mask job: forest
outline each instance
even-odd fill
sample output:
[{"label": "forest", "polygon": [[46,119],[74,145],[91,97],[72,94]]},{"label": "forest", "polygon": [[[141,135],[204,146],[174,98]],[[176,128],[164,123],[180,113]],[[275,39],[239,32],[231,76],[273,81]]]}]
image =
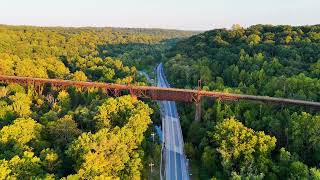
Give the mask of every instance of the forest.
[{"label": "forest", "polygon": [[[320,102],[320,25],[305,26],[271,25],[256,25],[246,28],[236,25],[229,29],[217,29],[201,33],[201,32],[154,29],[108,28],[78,28],[15,26],[0,25],[0,74],[32,77],[53,78],[82,81],[95,81],[111,83],[151,85],[145,76],[141,75],[141,71],[147,72],[151,77],[155,76],[154,69],[160,62],[164,63],[167,77],[173,87],[197,89],[200,78],[203,90],[208,90],[298,99]],[[152,101],[137,99],[125,94],[118,97],[112,97],[98,89],[69,88],[24,86],[13,84],[0,84],[0,179],[64,179],[68,180],[89,179],[159,179],[159,168],[161,145],[157,137],[154,142],[151,135],[155,132],[154,125],[161,125],[158,104]],[[195,109],[192,104],[178,103],[178,107],[185,145],[185,153],[190,162],[191,179],[320,179],[320,110],[303,107],[257,103],[240,101],[229,102],[218,99],[201,99],[202,117],[200,122],[194,121]],[[149,163],[155,163],[154,172],[150,173]]]},{"label": "forest", "polygon": [[[318,110],[309,108],[284,105],[277,105],[246,102],[227,102],[220,99],[202,99],[202,121],[194,122],[195,108],[190,105],[179,104],[179,112],[181,116],[181,123],[184,134],[186,156],[191,160],[191,172],[195,179],[320,179],[320,115]],[[294,27],[286,25],[275,26],[269,25],[255,25],[245,29],[239,25],[235,25],[230,29],[217,29],[205,32],[180,41],[166,53],[165,64],[166,73],[173,86],[194,89],[198,88],[198,80],[201,79],[203,90],[211,90],[236,93],[290,98],[320,102],[320,25]]]},{"label": "forest", "polygon": [[[124,94],[119,97],[111,97],[98,89],[87,89],[71,87],[67,88],[52,87],[47,85],[42,87],[0,84],[0,179],[66,179],[70,180],[83,179],[145,179],[152,178],[159,179],[158,171],[150,173],[148,163],[160,162],[160,143],[152,141],[151,134],[155,132],[153,124],[160,124],[158,108],[156,103],[148,101],[142,101]],[[0,25],[0,74],[32,77],[64,79],[82,81],[94,81],[125,84],[149,84],[144,76],[139,75],[139,70],[151,71],[154,65],[161,60],[165,51],[179,39],[191,36],[196,32],[154,29],[88,28],[76,28],[16,26]],[[144,59],[147,63],[142,67]]]}]

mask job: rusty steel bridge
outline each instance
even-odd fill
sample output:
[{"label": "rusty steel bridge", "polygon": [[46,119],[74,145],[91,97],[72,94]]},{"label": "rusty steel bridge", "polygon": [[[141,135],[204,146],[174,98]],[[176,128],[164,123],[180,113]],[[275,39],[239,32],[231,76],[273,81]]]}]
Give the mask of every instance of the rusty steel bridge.
[{"label": "rusty steel bridge", "polygon": [[108,83],[75,81],[58,79],[52,79],[38,78],[26,77],[14,76],[0,75],[0,83],[8,84],[9,83],[15,83],[19,84],[26,85],[42,86],[48,84],[55,87],[67,87],[71,86],[81,88],[97,88],[102,90],[111,95],[118,96],[124,93],[129,93],[134,96],[141,98],[148,98],[154,100],[179,101],[177,102],[194,102],[198,104],[202,97],[211,97],[219,99],[225,101],[235,101],[242,100],[262,102],[266,103],[285,104],[289,104],[310,107],[320,109],[320,102],[307,101],[301,100],[281,98],[270,97],[266,96],[260,96],[241,94],[235,94],[222,92],[198,90],[183,89],[173,88],[164,88],[152,86],[125,85]]}]

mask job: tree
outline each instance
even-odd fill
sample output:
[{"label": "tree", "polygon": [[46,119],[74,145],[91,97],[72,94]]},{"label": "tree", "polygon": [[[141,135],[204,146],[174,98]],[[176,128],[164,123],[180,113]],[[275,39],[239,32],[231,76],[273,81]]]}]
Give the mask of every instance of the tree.
[{"label": "tree", "polygon": [[58,113],[59,111],[62,115],[63,114],[67,112],[71,109],[71,100],[70,96],[68,92],[63,90],[64,91],[60,91],[57,98],[58,100]]},{"label": "tree", "polygon": [[289,178],[290,168],[290,164],[295,160],[292,156],[290,152],[286,151],[285,148],[281,148],[278,157],[279,155],[277,166],[278,164],[278,177]]},{"label": "tree", "polygon": [[312,64],[310,68],[311,72],[315,77],[319,77],[320,75],[320,58],[316,63]]},{"label": "tree", "polygon": [[249,173],[268,173],[268,167],[271,162],[270,155],[271,151],[275,148],[276,138],[264,134],[264,132],[256,132],[246,127],[235,119],[231,118],[219,123],[215,126],[215,130],[209,134],[213,142],[217,143],[217,151],[220,155],[223,161],[222,162],[223,167],[230,173],[234,170],[240,172],[240,170]]},{"label": "tree", "polygon": [[292,37],[290,36],[286,36],[284,40],[285,45],[286,44],[288,44],[292,41]]},{"label": "tree", "polygon": [[218,152],[213,148],[207,146],[206,148],[205,146],[204,153],[203,151],[201,159],[204,169],[205,167],[207,171],[210,176],[214,175],[218,177],[220,170],[221,172],[220,165],[220,164],[218,156]]},{"label": "tree", "polygon": [[0,160],[0,180],[3,180],[8,179],[11,172],[10,168],[9,167],[8,162],[5,160]]},{"label": "tree", "polygon": [[107,129],[103,129],[95,134],[87,133],[82,134],[78,139],[69,146],[67,153],[71,158],[75,160],[76,164],[75,168],[80,176],[84,178],[91,178],[97,176],[113,177],[117,177],[121,174],[118,173],[125,168],[125,164],[129,161],[130,157],[129,155],[130,151],[127,145],[122,142],[120,134],[115,134],[111,132],[110,133]]},{"label": "tree", "polygon": [[291,117],[291,119],[289,125],[289,138],[291,142],[290,145],[290,150],[296,152],[309,162],[315,165],[320,159],[320,153],[319,149],[320,145],[320,139],[318,131],[320,127],[320,116],[312,116],[311,114],[304,112],[300,113],[302,114],[294,113]]},{"label": "tree", "polygon": [[124,96],[117,98],[109,98],[103,105],[99,107],[98,113],[95,119],[100,123],[95,134],[90,133],[84,133],[76,140],[71,143],[66,152],[69,157],[75,162],[75,169],[80,176],[86,178],[91,178],[96,176],[100,176],[112,178],[121,177],[121,178],[128,177],[131,179],[135,179],[141,176],[138,170],[139,170],[141,166],[140,154],[134,151],[142,142],[144,133],[147,129],[150,122],[150,115],[152,112],[150,108],[142,102],[128,96]]},{"label": "tree", "polygon": [[308,180],[309,178],[309,172],[308,167],[304,164],[298,161],[294,161],[296,162],[291,163],[290,168],[290,179],[301,180]]},{"label": "tree", "polygon": [[184,149],[185,153],[188,158],[195,159],[196,157],[196,150],[192,143],[185,143],[184,145]]},{"label": "tree", "polygon": [[39,158],[34,156],[34,153],[29,151],[25,151],[22,156],[23,157],[15,156],[9,161],[0,161],[0,167],[3,167],[3,165],[7,166],[8,169],[8,166],[10,170],[7,169],[6,173],[6,177],[10,179],[45,179],[45,178],[49,179],[53,179],[54,178],[50,175],[45,173],[41,166],[41,162]]},{"label": "tree", "polygon": [[73,75],[72,80],[77,81],[87,81],[88,79],[84,72],[80,71],[76,71]]},{"label": "tree", "polygon": [[50,122],[47,128],[48,129],[48,133],[50,138],[54,143],[57,147],[64,147],[69,143],[71,142],[81,134],[81,130],[78,129],[76,123],[70,115],[67,115],[62,118],[56,121]]},{"label": "tree", "polygon": [[316,180],[320,180],[320,170],[316,168],[311,168],[310,171],[310,178]]},{"label": "tree", "polygon": [[8,98],[12,101],[12,105],[13,110],[18,116],[22,117],[26,117],[30,115],[31,113],[30,106],[32,102],[30,97],[26,94],[22,93],[20,93],[19,92],[14,95],[13,95]]},{"label": "tree", "polygon": [[31,141],[39,140],[40,138],[40,134],[43,127],[34,120],[30,118],[19,118],[14,121],[12,125],[4,126],[0,131],[0,142],[4,144],[11,142],[13,142],[21,147],[22,147]]},{"label": "tree", "polygon": [[3,127],[1,126],[6,125],[10,123],[15,119],[13,109],[12,111],[12,106],[8,105],[9,104],[5,101],[0,101],[0,127]]},{"label": "tree", "polygon": [[261,39],[259,35],[253,34],[251,34],[251,36],[250,34],[246,40],[248,44],[253,45],[258,44],[259,43]]},{"label": "tree", "polygon": [[70,73],[68,68],[64,65],[64,63],[59,60],[59,59],[55,57],[51,57],[49,58],[41,59],[36,62],[40,66],[46,69],[47,73],[49,78],[58,78],[62,79]]},{"label": "tree", "polygon": [[[152,112],[152,110],[146,105],[142,102],[130,96],[121,96],[123,97],[115,98],[110,98],[105,101],[102,105],[98,107],[98,111],[97,114],[94,119],[96,121],[97,125],[97,129],[116,127],[114,126],[122,127],[127,123],[128,123],[130,119],[138,115],[139,115],[143,117],[148,117]],[[148,118],[147,120],[146,118],[147,122],[149,122]]]},{"label": "tree", "polygon": [[2,54],[2,56],[0,53],[0,65],[1,63],[0,70],[0,74],[3,75],[14,75],[14,71],[13,66],[14,68],[14,63],[10,57],[6,54]]},{"label": "tree", "polygon": [[37,77],[42,78],[48,78],[47,70],[43,67],[36,64],[33,60],[29,59],[21,59],[17,64],[15,68],[15,74],[18,76]]},{"label": "tree", "polygon": [[244,28],[239,24],[233,24],[231,29],[234,30],[241,30]]},{"label": "tree", "polygon": [[56,170],[60,167],[62,162],[61,161],[59,158],[58,154],[54,150],[47,148],[48,149],[43,149],[40,153],[40,158],[42,167],[46,170],[46,172],[52,173],[56,172]]}]

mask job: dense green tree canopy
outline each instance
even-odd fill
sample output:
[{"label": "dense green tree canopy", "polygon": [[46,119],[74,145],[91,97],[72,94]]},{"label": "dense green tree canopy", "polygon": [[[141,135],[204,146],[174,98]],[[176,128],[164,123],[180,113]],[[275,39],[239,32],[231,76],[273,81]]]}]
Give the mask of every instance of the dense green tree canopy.
[{"label": "dense green tree canopy", "polygon": [[[77,163],[75,167],[80,177],[84,177],[85,179],[89,179],[95,176],[104,177],[131,177],[128,179],[135,179],[140,177],[140,172],[130,168],[141,168],[141,161],[139,153],[134,151],[143,140],[143,134],[151,121],[149,116],[152,112],[152,110],[141,102],[134,99],[128,96],[124,96],[116,99],[111,98],[109,99],[99,107],[98,114],[95,119],[98,121],[97,126],[98,131],[94,134],[90,133],[84,133],[75,141],[71,144],[66,153]],[[138,167],[130,167],[133,162]]]},{"label": "dense green tree canopy", "polygon": [[[182,118],[182,126],[188,146],[186,147],[194,163],[193,170],[200,179],[208,179],[213,176],[219,179],[306,179],[316,176],[317,172],[313,167],[319,168],[319,112],[313,109],[294,106],[265,104],[245,102],[230,103],[217,100],[202,99],[202,122],[196,123],[190,123],[195,114],[195,109],[184,105],[179,107]],[[180,41],[166,53],[165,69],[171,85],[178,87],[196,89],[198,80],[202,79],[202,89],[209,90],[290,98],[320,102],[320,84],[319,75],[320,43],[319,39],[320,31],[320,25],[294,27],[290,26],[255,25],[248,28],[243,28],[237,24],[230,29],[218,29],[202,33]],[[281,148],[291,156],[286,162],[277,158],[283,154]],[[266,149],[265,153],[261,153],[259,147]],[[235,117],[239,122],[234,121],[231,117]],[[204,132],[210,131],[209,136]]]},{"label": "dense green tree canopy", "polygon": [[255,132],[251,129],[247,128],[241,123],[233,118],[224,121],[216,125],[215,129],[211,135],[212,141],[217,144],[217,151],[220,155],[223,161],[222,166],[230,172],[234,170],[242,171],[242,173],[251,173],[260,172],[267,173],[267,167],[270,162],[270,153],[275,147],[276,142],[276,138],[265,135],[264,132]]},{"label": "dense green tree canopy", "polygon": [[[160,159],[160,145],[145,137],[152,133],[151,119],[156,120],[158,116],[151,116],[153,110],[145,103],[129,96],[109,97],[105,90],[76,88],[72,87],[65,88],[53,87],[48,85],[40,86],[22,86],[14,84],[0,84],[0,179],[125,179],[144,179],[149,178],[148,163],[152,158]],[[196,32],[153,29],[88,28],[50,28],[0,25],[0,74],[33,77],[69,79],[79,81],[95,81],[125,84],[137,83],[142,84],[149,83],[139,74],[137,68],[152,71],[152,66],[163,59],[165,51],[176,42],[176,38],[188,37]],[[155,103],[147,103],[157,109]]]},{"label": "dense green tree canopy", "polygon": [[[9,96],[2,97],[0,101],[3,106],[11,107],[11,101],[17,102],[12,97],[19,97],[23,95],[24,98],[19,98],[19,105],[23,107],[26,105],[29,113],[20,114],[15,112],[14,108],[8,108],[4,111],[12,112],[13,121],[5,122],[0,127],[0,179],[52,179],[65,177],[72,178],[80,177],[84,179],[103,178],[139,179],[143,176],[142,172],[145,166],[143,162],[145,155],[141,146],[146,132],[151,122],[151,115],[154,111],[146,104],[128,95],[115,98],[107,97],[98,91],[92,91],[95,100],[87,101],[85,92],[74,91],[71,87],[70,89],[57,92],[52,92],[51,96],[44,96],[36,93],[28,95],[19,92],[13,93]],[[43,101],[40,105],[35,106],[31,103],[36,99]],[[87,111],[82,107],[87,103],[91,104],[86,106]],[[83,102],[79,104],[73,101]],[[6,116],[2,116],[4,121]],[[53,105],[49,105],[53,101]]]}]

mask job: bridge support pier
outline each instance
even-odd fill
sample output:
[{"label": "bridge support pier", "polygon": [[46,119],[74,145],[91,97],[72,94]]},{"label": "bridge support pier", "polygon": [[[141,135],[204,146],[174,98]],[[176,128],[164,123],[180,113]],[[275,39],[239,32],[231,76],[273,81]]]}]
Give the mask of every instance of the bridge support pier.
[{"label": "bridge support pier", "polygon": [[202,83],[201,79],[199,80],[198,81],[198,92],[195,98],[195,107],[196,105],[195,109],[196,113],[195,111],[195,120],[196,122],[200,122],[201,118],[201,97],[200,93],[202,88]]},{"label": "bridge support pier", "polygon": [[130,94],[133,99],[138,99],[137,95],[135,94]]},{"label": "bridge support pier", "polygon": [[195,109],[196,107],[195,111],[196,109],[195,116],[195,120],[196,122],[200,122],[201,118],[201,101],[199,101],[195,103]]}]

